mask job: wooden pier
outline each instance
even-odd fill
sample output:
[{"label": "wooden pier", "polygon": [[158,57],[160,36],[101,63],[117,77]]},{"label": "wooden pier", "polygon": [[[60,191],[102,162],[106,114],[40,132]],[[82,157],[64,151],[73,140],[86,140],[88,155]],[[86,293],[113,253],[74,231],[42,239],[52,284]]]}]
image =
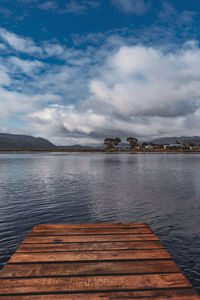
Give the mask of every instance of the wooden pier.
[{"label": "wooden pier", "polygon": [[126,299],[183,299],[187,300],[200,299],[188,281],[171,258],[170,254],[165,250],[157,237],[146,223],[124,223],[116,224],[72,224],[38,225],[34,227],[22,244],[0,273],[0,299],[27,300],[65,300]]}]

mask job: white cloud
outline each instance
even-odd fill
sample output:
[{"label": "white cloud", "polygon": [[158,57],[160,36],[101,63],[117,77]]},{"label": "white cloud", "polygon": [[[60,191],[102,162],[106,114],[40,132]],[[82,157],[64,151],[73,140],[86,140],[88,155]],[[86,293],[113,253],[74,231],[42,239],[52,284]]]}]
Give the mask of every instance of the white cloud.
[{"label": "white cloud", "polygon": [[17,51],[29,54],[30,55],[35,55],[33,54],[40,55],[42,54],[42,50],[40,47],[36,46],[32,39],[28,38],[20,37],[13,33],[11,33],[5,29],[4,28],[0,28],[0,38],[5,42],[12,48]]},{"label": "white cloud", "polygon": [[4,67],[1,66],[0,69],[0,86],[9,86],[11,81],[9,76],[7,71],[6,73]]},{"label": "white cloud", "polygon": [[[58,133],[60,129],[60,139],[66,136],[67,141],[83,138],[91,143],[95,140],[102,140],[104,135],[116,135],[125,136],[131,134],[141,137],[167,135],[198,134],[200,127],[200,122],[197,116],[200,110],[200,49],[196,43],[191,42],[175,52],[166,53],[161,50],[154,48],[140,45],[130,46],[122,46],[114,53],[107,53],[107,58],[101,66],[98,64],[91,72],[88,82],[84,79],[87,95],[83,98],[73,83],[68,88],[77,98],[82,100],[73,105],[49,106],[40,111],[32,113],[32,123],[41,126],[42,120],[49,120],[42,125],[43,131],[47,128],[51,128],[53,134],[57,135],[56,141],[58,141]],[[191,126],[191,120],[193,120],[193,126]],[[53,128],[56,128],[56,134],[54,132]],[[78,76],[82,76],[81,72]]]},{"label": "white cloud", "polygon": [[[101,47],[89,47],[84,50],[69,48],[54,41],[42,43],[41,50],[43,54],[39,59],[25,58],[20,54],[21,50],[16,51],[16,56],[9,54],[0,61],[0,117],[1,121],[16,117],[27,123],[27,133],[45,136],[58,144],[77,143],[92,143],[100,141],[107,135],[125,137],[131,134],[140,138],[167,135],[198,135],[200,128],[200,48],[196,41],[188,41],[181,48],[168,52],[161,48],[139,44],[129,45],[115,35],[109,37]],[[53,55],[59,62],[52,60],[45,64],[45,59]],[[22,40],[29,40],[27,37]],[[34,43],[34,47],[39,47]]]},{"label": "white cloud", "polygon": [[45,10],[51,10],[55,11],[58,7],[56,2],[52,1],[47,1],[43,3],[38,6],[40,9]]},{"label": "white cloud", "polygon": [[59,102],[60,100],[59,96],[53,95],[47,92],[45,94],[41,94],[29,95],[22,92],[13,91],[9,91],[1,86],[0,91],[0,108],[1,106],[0,115],[0,119],[2,120],[6,119],[5,120],[14,115],[19,113],[22,115],[27,115],[27,114],[38,110],[48,104],[48,102],[53,101]]},{"label": "white cloud", "polygon": [[119,10],[125,13],[139,15],[141,15],[145,13],[147,9],[147,5],[145,4],[144,0],[111,0],[111,4],[113,5]]},{"label": "white cloud", "polygon": [[160,20],[169,24],[170,24],[170,27],[178,27],[183,28],[185,25],[188,29],[191,26],[194,20],[195,15],[196,17],[196,12],[194,11],[185,10],[182,12],[177,12],[173,5],[167,1],[162,1],[162,9],[159,15]]},{"label": "white cloud", "polygon": [[2,43],[0,43],[0,50],[6,50],[6,46]]},{"label": "white cloud", "polygon": [[61,45],[54,43],[46,43],[44,46],[44,50],[47,55],[50,56],[59,56],[63,54],[64,54],[64,49]]},{"label": "white cloud", "polygon": [[42,58],[54,56],[61,56],[65,53],[69,53],[69,50],[65,52],[65,47],[62,46],[58,43],[54,41],[50,42],[45,41],[41,46],[38,46],[31,38],[27,37],[21,37],[15,34],[10,32],[3,28],[0,28],[0,38],[4,43],[0,43],[0,50],[7,50],[6,44],[17,53],[24,53],[30,56],[34,56]]},{"label": "white cloud", "polygon": [[40,69],[44,67],[44,64],[41,62],[37,60],[32,61],[28,60],[24,60],[17,57],[11,56],[8,60],[12,67],[13,67],[13,71],[15,72],[19,71],[24,73],[27,74],[31,73],[32,74],[39,71]]},{"label": "white cloud", "polygon": [[134,46],[132,47],[121,47],[117,53],[108,59],[107,64],[102,70],[102,74],[100,79],[95,79],[91,81],[90,85],[93,96],[99,103],[104,103],[109,111],[115,112],[123,117],[146,116],[173,117],[186,115],[193,112],[199,104],[199,99],[200,95],[199,88],[200,87],[199,78],[200,74],[198,70],[200,66],[199,58],[200,54],[199,48],[194,48],[186,50],[181,50],[176,53],[165,54],[161,51],[149,47],[141,46]]}]

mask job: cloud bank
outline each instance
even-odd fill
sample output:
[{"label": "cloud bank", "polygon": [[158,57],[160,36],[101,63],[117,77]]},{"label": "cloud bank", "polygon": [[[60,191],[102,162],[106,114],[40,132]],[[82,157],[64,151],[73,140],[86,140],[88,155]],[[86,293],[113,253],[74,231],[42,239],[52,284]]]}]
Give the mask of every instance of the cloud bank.
[{"label": "cloud bank", "polygon": [[147,11],[147,4],[143,1],[145,0],[111,0],[111,4],[114,6],[120,11],[124,13],[130,14],[134,14],[139,16],[143,14]]},{"label": "cloud bank", "polygon": [[131,135],[142,139],[161,136],[182,135],[199,135],[200,125],[200,48],[196,41],[189,41],[172,52],[157,46],[151,46],[137,43],[131,44],[117,36],[109,36],[101,46],[95,47],[88,46],[84,49],[70,48],[57,42],[46,41],[39,45],[29,38],[18,36],[1,28],[0,33],[2,46],[0,52],[7,55],[0,59],[0,130],[5,131],[26,133],[46,137],[58,144],[65,144],[80,143],[89,144],[102,142],[105,136],[118,136],[122,138]]}]

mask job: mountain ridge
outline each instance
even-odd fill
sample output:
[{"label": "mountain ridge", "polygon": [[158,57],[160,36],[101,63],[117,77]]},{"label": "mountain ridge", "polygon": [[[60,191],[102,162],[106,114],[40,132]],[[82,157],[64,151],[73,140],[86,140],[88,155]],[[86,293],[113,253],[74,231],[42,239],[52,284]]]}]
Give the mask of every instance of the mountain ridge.
[{"label": "mountain ridge", "polygon": [[16,149],[52,149],[56,148],[56,145],[55,145],[46,139],[39,137],[35,137],[27,135],[16,134],[0,133],[0,148],[1,150],[5,149],[9,150]]},{"label": "mountain ridge", "polygon": [[[60,150],[65,149],[69,149],[73,150],[78,149],[87,149],[102,148],[99,146],[97,147],[81,145],[78,144],[74,145],[58,146],[52,143],[48,140],[40,137],[36,137],[28,135],[19,134],[1,133],[0,134],[0,150],[8,150],[33,149],[39,149],[37,150],[44,149],[56,149]],[[189,143],[190,142],[200,144],[200,136],[183,136],[179,137],[164,137],[156,138],[150,141],[151,142],[155,144],[172,144],[177,142],[177,141],[185,143]]]},{"label": "mountain ridge", "polygon": [[188,142],[196,143],[200,143],[200,136],[183,136],[179,137],[164,137],[156,138],[150,141],[155,144],[173,144],[177,142],[177,141],[185,143],[190,143]]}]

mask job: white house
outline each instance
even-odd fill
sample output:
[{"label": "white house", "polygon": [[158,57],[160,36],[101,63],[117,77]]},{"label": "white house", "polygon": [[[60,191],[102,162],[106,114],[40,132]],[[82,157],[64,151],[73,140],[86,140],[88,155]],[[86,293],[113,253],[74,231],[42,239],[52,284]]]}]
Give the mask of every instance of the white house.
[{"label": "white house", "polygon": [[146,144],[145,149],[149,149],[150,150],[154,149],[153,145],[149,145],[151,144],[147,145]]},{"label": "white house", "polygon": [[170,149],[181,149],[183,146],[180,144],[167,144],[169,145],[164,145],[164,148],[165,150]]},{"label": "white house", "polygon": [[195,145],[196,146],[190,146],[190,150],[199,150],[199,146]]},{"label": "white house", "polygon": [[115,147],[116,149],[121,150],[127,150],[131,147],[130,146],[128,143],[124,143],[122,142],[118,144],[119,145]]}]

